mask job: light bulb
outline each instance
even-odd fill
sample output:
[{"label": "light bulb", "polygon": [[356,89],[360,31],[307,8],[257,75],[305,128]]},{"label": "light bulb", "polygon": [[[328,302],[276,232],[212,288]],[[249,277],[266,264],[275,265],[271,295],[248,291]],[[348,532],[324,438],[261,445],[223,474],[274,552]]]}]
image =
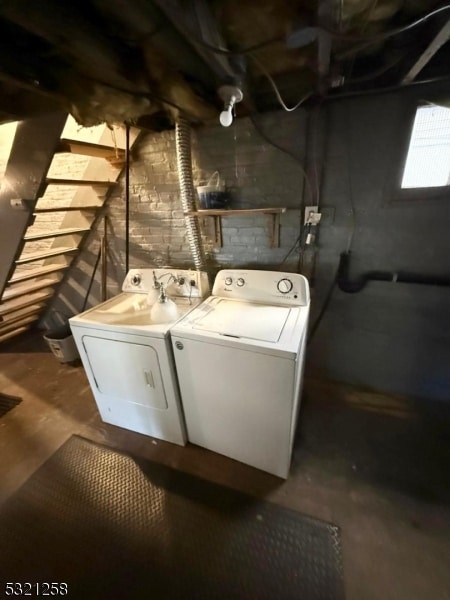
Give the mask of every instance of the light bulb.
[{"label": "light bulb", "polygon": [[227,109],[221,112],[220,115],[220,122],[222,126],[227,127],[231,125],[233,121],[232,110],[232,104],[230,104]]},{"label": "light bulb", "polygon": [[233,120],[233,116],[232,111],[235,104],[241,102],[243,98],[242,90],[235,86],[225,85],[219,88],[218,93],[224,103],[224,110],[220,114],[220,122],[223,127],[228,127],[232,124]]}]

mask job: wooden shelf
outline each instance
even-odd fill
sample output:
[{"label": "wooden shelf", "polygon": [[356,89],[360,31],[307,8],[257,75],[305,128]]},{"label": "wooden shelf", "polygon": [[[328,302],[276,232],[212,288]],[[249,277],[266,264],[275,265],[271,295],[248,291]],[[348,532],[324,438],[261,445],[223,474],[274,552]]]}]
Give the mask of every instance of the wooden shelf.
[{"label": "wooden shelf", "polygon": [[242,216],[259,214],[266,215],[270,218],[271,224],[271,235],[270,244],[271,248],[278,248],[280,241],[280,215],[286,212],[287,208],[282,207],[278,208],[267,208],[245,209],[203,209],[195,211],[189,211],[184,213],[184,215],[196,218],[212,217],[214,221],[214,243],[215,247],[221,247],[223,246],[221,217],[237,215]]}]

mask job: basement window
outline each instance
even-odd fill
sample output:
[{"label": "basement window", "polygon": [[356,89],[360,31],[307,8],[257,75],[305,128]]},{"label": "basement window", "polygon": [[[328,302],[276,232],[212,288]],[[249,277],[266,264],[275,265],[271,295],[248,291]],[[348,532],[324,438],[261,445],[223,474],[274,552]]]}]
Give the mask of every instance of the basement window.
[{"label": "basement window", "polygon": [[401,189],[430,188],[441,188],[450,185],[450,108],[436,105],[425,105],[417,108],[411,134],[407,156],[401,183]]}]

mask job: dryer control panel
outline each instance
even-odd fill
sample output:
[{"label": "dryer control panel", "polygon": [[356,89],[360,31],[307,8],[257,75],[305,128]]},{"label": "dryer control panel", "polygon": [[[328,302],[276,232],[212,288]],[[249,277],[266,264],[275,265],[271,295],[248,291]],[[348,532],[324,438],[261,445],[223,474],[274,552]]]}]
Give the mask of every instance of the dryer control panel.
[{"label": "dryer control panel", "polygon": [[172,296],[199,298],[206,297],[210,291],[207,273],[203,272],[185,269],[168,268],[144,268],[130,269],[122,285],[122,291],[147,294],[153,289],[156,281],[157,285],[163,283],[168,294]]},{"label": "dryer control panel", "polygon": [[212,293],[215,296],[251,301],[276,305],[301,306],[309,305],[310,297],[308,280],[302,275],[295,273],[253,270],[232,270],[228,269],[220,271],[216,276]]}]

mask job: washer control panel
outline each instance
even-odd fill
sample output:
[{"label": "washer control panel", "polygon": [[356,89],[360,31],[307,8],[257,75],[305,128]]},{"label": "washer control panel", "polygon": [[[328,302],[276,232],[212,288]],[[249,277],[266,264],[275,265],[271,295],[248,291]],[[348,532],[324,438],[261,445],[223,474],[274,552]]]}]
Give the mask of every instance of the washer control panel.
[{"label": "washer control panel", "polygon": [[310,301],[309,286],[307,279],[300,274],[269,271],[251,270],[232,270],[228,269],[220,271],[216,276],[213,288],[212,295],[217,296],[265,303],[297,306],[302,305],[308,305]]},{"label": "washer control panel", "polygon": [[202,298],[208,295],[210,290],[207,273],[197,271],[167,267],[168,268],[151,268],[131,269],[128,273],[122,285],[122,291],[147,294],[153,289],[155,278],[158,283],[164,283],[167,293],[172,296],[176,296],[198,298]]}]

